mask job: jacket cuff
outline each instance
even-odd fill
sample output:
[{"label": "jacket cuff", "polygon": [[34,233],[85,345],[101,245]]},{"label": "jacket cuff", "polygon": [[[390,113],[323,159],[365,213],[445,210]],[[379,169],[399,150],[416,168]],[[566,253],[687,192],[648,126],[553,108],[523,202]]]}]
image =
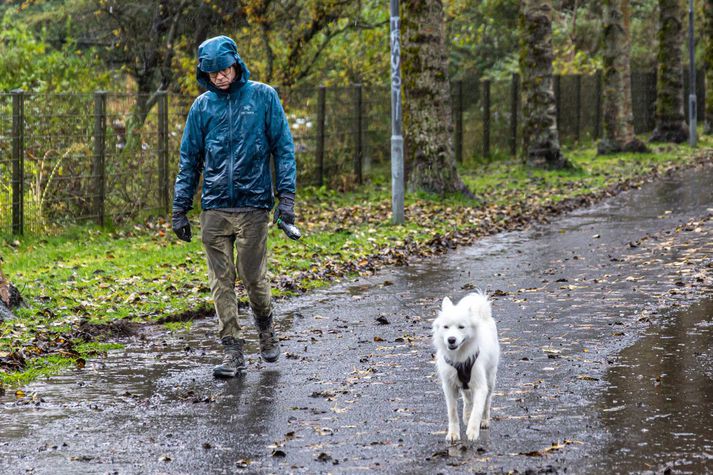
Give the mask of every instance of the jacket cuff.
[{"label": "jacket cuff", "polygon": [[278,198],[281,200],[285,199],[294,201],[295,199],[295,193],[289,192],[281,192],[283,193],[278,193]]}]

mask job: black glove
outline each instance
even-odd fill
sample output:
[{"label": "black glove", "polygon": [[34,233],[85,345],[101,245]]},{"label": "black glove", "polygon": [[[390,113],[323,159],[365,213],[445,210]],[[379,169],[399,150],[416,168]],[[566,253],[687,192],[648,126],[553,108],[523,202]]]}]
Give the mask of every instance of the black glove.
[{"label": "black glove", "polygon": [[292,193],[282,193],[279,198],[279,203],[274,215],[273,223],[277,223],[280,218],[284,223],[290,224],[294,224],[295,219],[294,208],[294,201],[295,195]]},{"label": "black glove", "polygon": [[192,235],[191,230],[190,223],[186,215],[187,210],[175,210],[174,208],[172,218],[172,227],[174,232],[178,238],[182,240],[187,242],[191,242]]}]

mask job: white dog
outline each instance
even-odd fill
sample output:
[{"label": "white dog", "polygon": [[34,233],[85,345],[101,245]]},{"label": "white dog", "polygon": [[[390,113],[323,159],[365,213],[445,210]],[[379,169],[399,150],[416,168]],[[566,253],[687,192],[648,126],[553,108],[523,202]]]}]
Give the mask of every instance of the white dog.
[{"label": "white dog", "polygon": [[487,296],[481,291],[463,297],[455,306],[448,297],[444,298],[441,311],[433,323],[433,343],[437,351],[437,368],[445,396],[449,422],[446,440],[452,442],[460,440],[460,424],[457,408],[457,400],[459,389],[463,397],[463,420],[467,423],[466,432],[467,439],[474,442],[479,436],[481,428],[485,429],[489,427],[491,398],[494,388],[500,351],[495,320],[491,317],[491,305]]}]

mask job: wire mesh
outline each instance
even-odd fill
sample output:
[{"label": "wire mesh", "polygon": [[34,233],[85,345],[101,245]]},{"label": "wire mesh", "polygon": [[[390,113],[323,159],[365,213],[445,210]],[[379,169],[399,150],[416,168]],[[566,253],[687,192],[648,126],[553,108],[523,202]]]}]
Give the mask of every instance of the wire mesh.
[{"label": "wire mesh", "polygon": [[[168,179],[169,203],[172,203],[174,189],[173,184],[178,171],[180,156],[180,145],[188,113],[195,99],[189,96],[173,94],[168,94],[168,164],[167,171]],[[199,207],[197,196],[193,207]]]},{"label": "wire mesh", "polygon": [[580,110],[579,114],[580,118],[580,142],[590,142],[598,139],[601,134],[601,122],[602,118],[601,107],[602,107],[598,84],[600,80],[599,76],[595,75],[586,75],[581,77],[581,98],[579,102]]},{"label": "wire mesh", "polygon": [[294,143],[298,174],[297,181],[299,185],[313,184],[317,168],[315,157],[317,130],[317,95],[314,89],[295,89],[287,91],[279,90]]},{"label": "wire mesh", "polygon": [[365,171],[365,176],[368,177],[372,167],[390,160],[391,120],[391,90],[387,87],[369,87],[364,90],[363,99],[363,137],[362,141],[363,147],[363,167]]},{"label": "wire mesh", "polygon": [[12,124],[13,119],[12,104],[12,94],[0,94],[0,234],[9,234],[12,229],[12,146],[13,133]]},{"label": "wire mesh", "polygon": [[632,103],[632,107],[634,119],[634,125],[635,133],[639,134],[654,130],[655,124],[655,107],[656,85],[656,71],[649,72],[632,72],[631,79]]},{"label": "wire mesh", "polygon": [[29,94],[24,97],[24,230],[35,234],[51,227],[91,218],[93,214],[92,205],[96,191],[93,187],[92,152],[92,121],[93,98],[91,94]]},{"label": "wire mesh", "polygon": [[120,223],[134,218],[143,212],[151,214],[160,214],[160,203],[158,174],[159,168],[158,118],[156,107],[143,118],[142,111],[150,96],[142,95],[112,94],[107,97],[106,114],[105,159],[104,157],[105,179],[104,213],[112,223]]},{"label": "wire mesh", "polygon": [[511,81],[492,81],[490,84],[490,100],[491,104],[490,113],[490,148],[491,154],[502,155],[507,155],[510,149],[512,114],[510,105],[512,93],[511,90],[512,85]]},{"label": "wire mesh", "polygon": [[463,135],[462,139],[463,147],[463,156],[465,157],[482,155],[483,119],[483,111],[481,101],[481,95],[482,87],[478,77],[468,77],[463,79],[462,87],[463,127]]}]

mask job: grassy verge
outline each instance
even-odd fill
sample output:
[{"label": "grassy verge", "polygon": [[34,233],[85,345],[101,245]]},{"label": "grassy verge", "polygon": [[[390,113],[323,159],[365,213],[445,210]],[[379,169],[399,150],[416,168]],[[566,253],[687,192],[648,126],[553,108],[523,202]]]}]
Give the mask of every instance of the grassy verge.
[{"label": "grassy verge", "polygon": [[[594,149],[571,150],[566,153],[575,165],[573,170],[555,171],[532,170],[517,162],[500,160],[487,163],[465,163],[460,174],[479,200],[470,200],[461,196],[441,197],[409,193],[406,202],[406,226],[390,225],[390,190],[385,177],[355,192],[343,193],[322,189],[302,190],[298,204],[298,216],[305,238],[295,244],[275,228],[270,231],[270,270],[276,298],[327,285],[344,276],[370,273],[386,265],[398,265],[411,258],[442,253],[458,245],[467,244],[481,236],[505,230],[515,229],[626,189],[672,167],[693,165],[713,142],[708,138],[697,152],[685,146],[659,146],[650,154],[597,157]],[[124,229],[105,231],[90,227],[75,227],[58,236],[0,239],[4,272],[19,289],[28,305],[16,310],[17,319],[0,323],[0,380],[12,387],[92,355],[82,344],[102,341],[108,333],[87,330],[119,321],[129,324],[160,323],[172,332],[190,328],[190,316],[210,313],[211,304],[202,247],[199,238],[188,244],[177,240],[164,222],[154,221]],[[197,212],[192,217],[197,227]]]}]

